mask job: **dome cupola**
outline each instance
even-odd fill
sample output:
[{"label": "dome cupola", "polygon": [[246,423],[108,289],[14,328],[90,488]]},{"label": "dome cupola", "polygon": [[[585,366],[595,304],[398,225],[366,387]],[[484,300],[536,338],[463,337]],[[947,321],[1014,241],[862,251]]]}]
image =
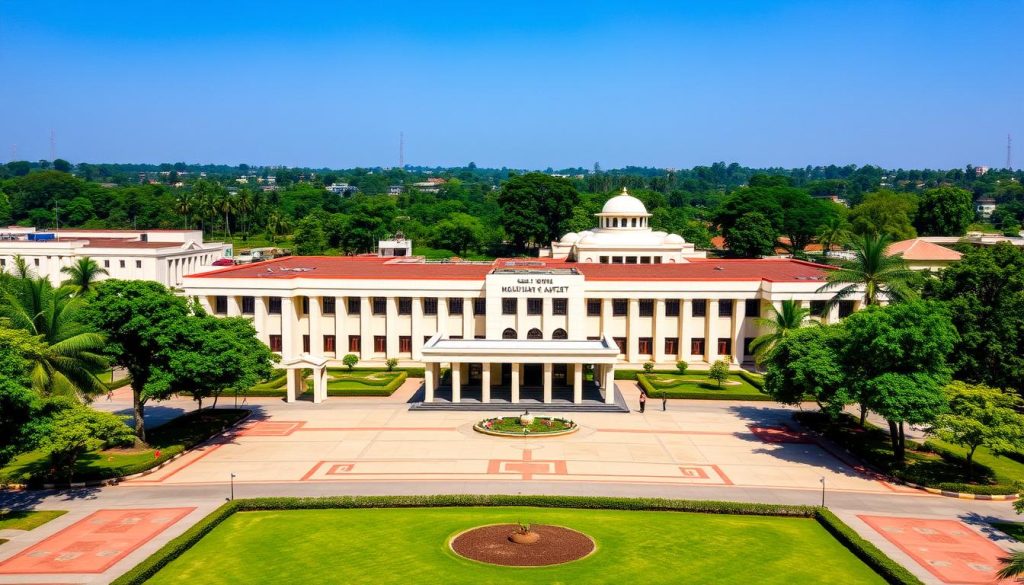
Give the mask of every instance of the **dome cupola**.
[{"label": "dome cupola", "polygon": [[624,187],[622,193],[613,197],[606,202],[600,213],[595,214],[599,219],[599,227],[603,229],[649,229],[648,219],[651,215],[647,211],[643,203],[638,199],[628,194],[628,190]]}]

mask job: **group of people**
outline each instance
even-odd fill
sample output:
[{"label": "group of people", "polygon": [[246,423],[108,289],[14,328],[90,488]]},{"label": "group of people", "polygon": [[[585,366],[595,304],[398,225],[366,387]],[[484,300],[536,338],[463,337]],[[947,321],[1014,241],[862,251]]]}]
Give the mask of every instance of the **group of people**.
[{"label": "group of people", "polygon": [[[641,386],[640,390],[639,403],[639,412],[644,414],[645,410],[646,402],[648,397],[646,392]],[[667,397],[663,394],[661,398],[662,402],[662,411],[667,411]]]}]

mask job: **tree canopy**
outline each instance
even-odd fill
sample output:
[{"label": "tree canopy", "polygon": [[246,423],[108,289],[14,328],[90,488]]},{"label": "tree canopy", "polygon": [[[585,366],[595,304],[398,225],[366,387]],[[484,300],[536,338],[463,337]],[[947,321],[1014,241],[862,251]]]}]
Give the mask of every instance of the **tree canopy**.
[{"label": "tree canopy", "polygon": [[497,199],[502,211],[501,222],[515,249],[521,251],[525,250],[528,244],[545,244],[560,237],[579,200],[579,193],[568,180],[536,172],[512,177],[502,185]]}]

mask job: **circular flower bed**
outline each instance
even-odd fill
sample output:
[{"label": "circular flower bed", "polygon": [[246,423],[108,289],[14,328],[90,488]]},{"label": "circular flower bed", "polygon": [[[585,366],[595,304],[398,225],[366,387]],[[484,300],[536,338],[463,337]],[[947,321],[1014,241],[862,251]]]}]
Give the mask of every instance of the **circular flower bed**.
[{"label": "circular flower bed", "polygon": [[579,427],[576,423],[568,419],[554,417],[532,416],[527,413],[522,416],[498,417],[485,419],[473,425],[475,431],[489,435],[513,437],[534,436],[554,436],[572,433],[577,431]]},{"label": "circular flower bed", "polygon": [[541,525],[532,526],[529,533],[538,537],[527,543],[519,543],[513,540],[512,536],[518,533],[518,525],[504,524],[479,527],[457,534],[448,544],[457,555],[480,562],[504,566],[537,567],[555,565],[570,562],[585,557],[594,552],[596,545],[590,537],[580,532],[559,526]]}]

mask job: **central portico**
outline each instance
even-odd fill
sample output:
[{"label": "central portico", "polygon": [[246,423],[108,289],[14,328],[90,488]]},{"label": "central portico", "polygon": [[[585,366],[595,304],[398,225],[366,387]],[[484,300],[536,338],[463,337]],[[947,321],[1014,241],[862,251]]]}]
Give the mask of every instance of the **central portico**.
[{"label": "central portico", "polygon": [[[503,403],[517,404],[522,402],[524,391],[540,390],[539,402],[548,405],[556,402],[555,392],[565,390],[566,396],[557,398],[560,403],[583,404],[586,373],[591,372],[590,385],[600,390],[604,404],[613,404],[615,400],[614,369],[619,350],[610,337],[594,340],[546,339],[451,339],[437,334],[424,345],[422,353],[425,370],[424,403],[435,402],[436,392],[441,384],[441,365],[450,364],[447,385],[450,389],[450,403],[457,404],[463,401],[463,390],[468,387],[479,388],[480,404]],[[499,390],[503,395],[499,397],[495,395]]]}]

